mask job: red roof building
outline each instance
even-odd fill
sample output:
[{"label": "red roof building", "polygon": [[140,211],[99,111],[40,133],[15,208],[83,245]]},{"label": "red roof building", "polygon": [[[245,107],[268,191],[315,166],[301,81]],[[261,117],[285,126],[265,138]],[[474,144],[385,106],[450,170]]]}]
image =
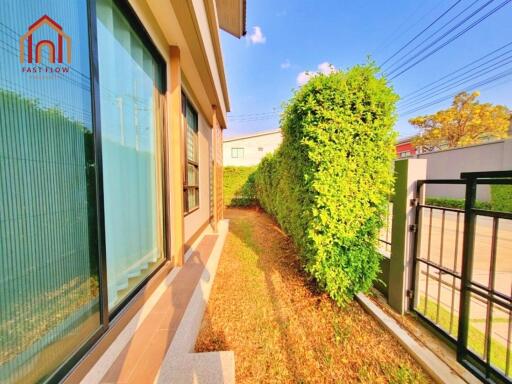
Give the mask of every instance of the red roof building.
[{"label": "red roof building", "polygon": [[397,158],[406,158],[415,155],[417,152],[416,147],[413,145],[412,140],[416,137],[414,136],[408,136],[410,137],[405,137],[398,140],[396,144],[396,150]]}]

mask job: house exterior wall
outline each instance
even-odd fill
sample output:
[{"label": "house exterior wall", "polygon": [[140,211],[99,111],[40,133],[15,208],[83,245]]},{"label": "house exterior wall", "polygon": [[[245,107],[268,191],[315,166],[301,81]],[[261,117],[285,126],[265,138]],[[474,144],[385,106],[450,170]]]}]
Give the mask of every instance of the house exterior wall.
[{"label": "house exterior wall", "polygon": [[[280,131],[273,132],[235,139],[225,139],[223,143],[223,160],[224,166],[253,166],[258,164],[265,155],[274,151],[278,148],[282,141],[282,135]],[[233,157],[236,153],[240,154],[239,149],[243,149],[243,157]]]},{"label": "house exterior wall", "polygon": [[[151,35],[163,52],[170,43],[179,49],[180,83],[196,109],[198,115],[199,129],[198,133],[199,151],[199,208],[186,215],[179,206],[183,204],[183,190],[175,188],[170,189],[169,204],[173,215],[182,217],[181,228],[175,228],[180,225],[179,220],[171,220],[170,237],[170,244],[188,244],[210,221],[210,165],[209,156],[211,148],[214,122],[212,105],[217,101],[216,112],[216,121],[222,126],[229,103],[223,87],[223,74],[222,59],[217,51],[216,41],[218,37],[211,31],[210,22],[218,26],[218,21],[210,19],[216,14],[208,7],[209,1],[195,0],[191,9],[181,1],[162,2],[141,0],[129,0]],[[170,143],[184,142],[185,136],[180,127],[171,126],[169,130],[170,147],[174,151],[179,150],[183,165],[185,162],[184,144],[178,148]],[[206,54],[200,57],[188,37],[193,32],[199,31]],[[170,164],[170,178],[179,180],[176,184],[184,182],[182,168],[176,164]],[[172,78],[169,53],[165,54],[168,67],[168,89],[172,89]],[[178,114],[181,120],[181,108],[169,105],[168,112],[171,121],[174,114]],[[212,80],[207,81],[205,73],[211,73]],[[182,251],[174,250],[179,256],[187,249],[183,248]],[[192,15],[195,23],[189,22]],[[212,148],[213,153],[219,153]],[[189,13],[192,8],[194,14]],[[175,264],[180,264],[179,259]],[[221,178],[216,181],[221,182]]]},{"label": "house exterior wall", "polygon": [[[144,148],[116,143],[126,152],[135,153],[131,162],[117,162],[142,168],[140,158],[155,166],[154,183],[144,183],[135,177],[128,179],[127,188],[116,190],[116,204],[121,205],[137,196],[152,196],[145,199],[146,207],[154,203],[155,218],[147,215],[147,225],[133,219],[134,215],[126,215],[126,222],[137,222],[143,229],[129,235],[130,240],[139,238],[144,229],[155,227],[155,236],[162,257],[139,269],[149,272],[135,284],[119,287],[117,291],[125,290],[118,307],[109,307],[108,275],[105,261],[112,253],[105,252],[105,219],[114,204],[106,202],[105,189],[95,189],[94,182],[104,186],[107,179],[116,184],[114,167],[110,167],[108,175],[101,166],[101,145],[105,139],[101,134],[101,116],[117,114],[122,133],[129,124],[139,127],[142,123],[114,104],[105,103],[99,108],[101,88],[108,78],[97,75],[104,64],[98,61],[99,46],[93,7],[96,3],[83,0],[72,11],[77,20],[60,20],[73,39],[73,60],[80,59],[74,65],[93,62],[93,69],[83,65],[83,111],[79,98],[70,97],[61,104],[55,102],[55,120],[34,103],[25,103],[21,86],[32,87],[21,82],[18,97],[0,82],[0,110],[16,102],[40,114],[46,125],[29,124],[19,108],[10,108],[11,125],[2,127],[16,135],[18,124],[33,129],[17,136],[16,146],[28,151],[33,140],[46,148],[38,152],[50,155],[63,154],[59,160],[84,159],[82,163],[75,164],[76,177],[57,168],[51,169],[42,162],[34,161],[33,175],[42,170],[53,171],[51,183],[40,183],[41,195],[55,196],[58,189],[69,200],[59,200],[52,204],[65,224],[56,224],[57,228],[46,226],[46,233],[55,245],[55,252],[45,257],[45,262],[62,256],[62,265],[71,265],[75,247],[81,246],[82,264],[74,263],[68,275],[47,268],[37,294],[42,297],[67,290],[77,271],[94,281],[94,289],[85,289],[91,300],[90,332],[74,332],[76,340],[67,336],[73,316],[86,306],[79,303],[69,302],[75,312],[54,319],[56,324],[32,341],[41,348],[16,352],[8,368],[0,361],[0,382],[36,382],[42,377],[57,381],[78,382],[127,323],[144,301],[174,266],[182,265],[186,245],[209,225],[222,218],[222,129],[226,128],[226,113],[229,109],[216,12],[215,0],[126,0],[121,6],[98,2],[103,12],[110,6],[111,15],[118,15],[129,28],[123,29],[123,41],[130,48],[130,38],[136,35],[140,56],[145,47],[165,73],[166,86],[156,81],[147,87],[153,104],[144,111],[152,111],[151,135],[143,138],[157,149],[150,162]],[[199,208],[185,216],[183,206],[183,181],[185,158],[185,138],[181,122],[181,90],[191,98],[198,114],[199,176]],[[12,28],[27,28],[17,22],[28,14],[24,8],[34,6],[33,12],[45,12],[61,5],[55,0],[42,3],[20,4],[10,0],[2,22],[9,23],[5,15],[12,16]],[[24,172],[19,172],[20,185],[26,191],[1,190],[4,201],[17,200],[14,192],[31,193],[30,177]],[[9,241],[19,241],[20,236],[38,239],[40,228],[31,227],[25,234],[17,229],[6,233]],[[62,89],[48,81],[48,87],[40,98],[43,104],[54,95],[66,97],[69,89]],[[30,257],[25,249],[17,253],[4,250],[0,253],[0,262],[16,257],[19,266]],[[54,232],[71,233],[71,221],[81,228],[74,237],[52,237]],[[10,67],[19,71],[19,56],[5,55]],[[12,274],[19,282],[19,290],[9,289],[14,297],[17,291],[27,293],[26,281]],[[38,129],[52,132],[48,140],[34,140]],[[15,303],[17,309],[26,306],[27,313],[31,312],[30,303],[20,296]],[[132,63],[142,73],[146,72],[133,50]],[[65,203],[70,207],[79,204],[80,213],[59,210]],[[70,118],[75,109],[85,115],[83,123]],[[1,66],[0,78],[8,78],[6,66]],[[34,199],[30,209],[37,210],[42,203]],[[141,95],[136,88],[129,96],[134,100]],[[77,135],[76,142],[66,137],[67,132]],[[127,209],[127,213],[151,211],[142,209]],[[121,256],[128,254],[136,247],[120,251]],[[111,32],[103,19],[102,30]],[[68,344],[59,346],[59,336]],[[23,212],[12,208],[14,215]],[[144,135],[136,131],[137,140]],[[13,93],[8,100],[5,91]],[[92,100],[90,110],[84,107]],[[66,110],[66,102],[74,108]],[[40,352],[50,348],[43,357]],[[20,275],[24,270],[13,271]]]},{"label": "house exterior wall", "polygon": [[[414,157],[427,160],[427,179],[459,179],[461,172],[499,171],[512,169],[512,139],[508,139],[466,147],[419,154]],[[464,188],[444,185],[428,185],[427,193],[427,197],[439,197],[464,198]],[[490,201],[490,189],[489,185],[479,185],[477,191],[477,200]]]}]

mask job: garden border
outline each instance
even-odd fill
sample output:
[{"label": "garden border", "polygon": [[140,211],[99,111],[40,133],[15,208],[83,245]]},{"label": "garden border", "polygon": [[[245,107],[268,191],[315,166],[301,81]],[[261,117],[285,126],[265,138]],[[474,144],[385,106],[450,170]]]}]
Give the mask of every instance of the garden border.
[{"label": "garden border", "polygon": [[364,310],[374,317],[383,327],[393,335],[406,350],[437,383],[457,384],[474,383],[480,383],[476,378],[470,375],[464,378],[461,377],[443,361],[427,347],[417,341],[405,330],[401,327],[397,321],[387,314],[365,295],[361,293],[355,296],[357,300]]}]

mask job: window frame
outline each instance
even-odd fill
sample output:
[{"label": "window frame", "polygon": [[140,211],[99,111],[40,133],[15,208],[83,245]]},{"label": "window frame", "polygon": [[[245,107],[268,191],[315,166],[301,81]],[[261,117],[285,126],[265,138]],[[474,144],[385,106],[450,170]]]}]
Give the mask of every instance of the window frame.
[{"label": "window frame", "polygon": [[[147,284],[162,268],[172,256],[167,252],[170,240],[167,236],[169,223],[167,217],[169,207],[166,203],[168,194],[166,178],[165,161],[162,165],[162,191],[163,195],[162,206],[164,211],[162,232],[163,236],[163,252],[164,258],[158,266],[132,289],[128,295],[111,310],[108,309],[107,267],[105,237],[105,204],[103,190],[103,169],[101,137],[101,114],[100,101],[98,45],[96,1],[92,0],[85,0],[86,8],[86,14],[80,16],[87,27],[88,36],[86,40],[87,44],[88,58],[83,58],[89,62],[89,77],[91,108],[91,119],[94,147],[95,180],[96,184],[93,189],[95,196],[97,215],[96,221],[97,227],[97,242],[95,246],[97,250],[99,295],[98,300],[100,323],[98,329],[76,349],[73,353],[62,358],[62,364],[45,378],[44,382],[59,382],[68,376],[73,369],[82,365],[84,357],[90,354],[94,349],[96,344],[113,328],[112,323]],[[127,20],[142,42],[158,63],[160,77],[156,87],[160,95],[165,95],[167,91],[167,63],[162,54],[155,44],[152,37],[139,17],[139,15],[127,0],[111,0]],[[163,144],[160,149],[165,157],[168,150]]]},{"label": "window frame", "polygon": [[[108,319],[107,324],[117,317],[128,304],[164,265],[166,261],[171,260],[171,255],[167,251],[170,240],[167,235],[169,224],[164,213],[161,231],[163,241],[162,245],[163,257],[159,265],[135,286],[125,298],[115,305],[112,309],[108,309],[108,294],[106,242],[106,232],[104,206],[102,145],[100,96],[99,55],[98,51],[97,28],[96,1],[88,1],[90,17],[89,24],[93,28],[90,32],[91,78],[94,83],[92,88],[93,104],[93,111],[95,143],[98,159],[98,177],[102,187],[98,191],[101,207],[101,248],[104,276],[99,277],[103,281],[105,293],[101,293],[105,308],[101,308],[102,315]],[[154,84],[160,96],[165,95],[167,90],[167,63],[152,38],[139,16],[128,0],[110,0],[123,16],[157,63],[161,83]],[[166,213],[169,208],[166,204],[168,193],[166,186],[164,164],[161,164],[162,185],[161,187],[162,207]],[[162,142],[158,150],[165,157],[165,150],[163,132],[160,132]]]},{"label": "window frame", "polygon": [[[196,211],[200,208],[200,188],[199,186],[200,182],[199,171],[200,173],[199,160],[200,153],[199,150],[199,116],[197,110],[192,103],[190,99],[186,94],[184,90],[182,90],[182,127],[184,134],[184,139],[183,143],[184,147],[184,155],[185,159],[184,163],[183,184],[183,199],[184,217]],[[188,159],[188,140],[190,133],[188,128],[187,113],[190,110],[195,117],[196,123],[195,135],[193,139],[193,144],[197,152],[197,161]],[[189,166],[194,167],[197,173],[197,185],[189,184],[188,175],[188,170]],[[190,190],[195,190],[197,194],[197,205],[193,207],[189,207],[189,203],[188,194]]]},{"label": "window frame", "polygon": [[[245,152],[244,149],[246,148],[242,147],[232,147],[231,150],[231,158],[234,159],[244,159]],[[238,156],[233,156],[234,152],[232,151],[235,150],[235,152],[237,155]],[[243,155],[239,156],[240,152]]]}]

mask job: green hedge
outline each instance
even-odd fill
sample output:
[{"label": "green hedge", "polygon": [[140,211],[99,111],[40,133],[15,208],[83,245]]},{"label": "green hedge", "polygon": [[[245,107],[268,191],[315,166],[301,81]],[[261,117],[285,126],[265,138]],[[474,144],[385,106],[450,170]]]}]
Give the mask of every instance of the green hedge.
[{"label": "green hedge", "polygon": [[336,72],[329,75],[317,75],[295,93],[285,110],[282,118],[283,142],[275,154],[264,157],[256,173],[256,193],[261,206],[274,217],[295,242],[303,259],[305,268],[321,287],[339,304],[345,304],[358,292],[368,290],[377,276],[380,256],[376,249],[377,235],[387,208],[387,199],[393,187],[392,162],[395,156],[394,146],[396,135],[392,128],[395,122],[395,105],[397,97],[384,79],[377,76],[378,69],[370,64],[355,67],[346,72]]},{"label": "green hedge", "polygon": [[[480,201],[476,200],[475,207],[479,209],[499,211],[512,212],[512,185],[491,185],[491,202]],[[459,198],[431,197],[426,199],[426,204],[440,207],[451,208],[464,209],[465,205],[465,199]]]},{"label": "green hedge", "polygon": [[240,167],[228,166],[223,169],[224,195],[224,204],[227,206],[248,206],[253,205],[257,202],[254,187],[254,173],[257,167],[256,166],[250,167]]},{"label": "green hedge", "polygon": [[508,212],[512,212],[512,185],[491,185],[491,203],[494,210]]},{"label": "green hedge", "polygon": [[[454,198],[438,197],[433,197],[429,198],[426,198],[425,202],[428,205],[447,208],[464,209],[465,207],[465,199]],[[492,210],[492,204],[487,202],[481,201],[476,201],[475,207],[479,209]]]}]

